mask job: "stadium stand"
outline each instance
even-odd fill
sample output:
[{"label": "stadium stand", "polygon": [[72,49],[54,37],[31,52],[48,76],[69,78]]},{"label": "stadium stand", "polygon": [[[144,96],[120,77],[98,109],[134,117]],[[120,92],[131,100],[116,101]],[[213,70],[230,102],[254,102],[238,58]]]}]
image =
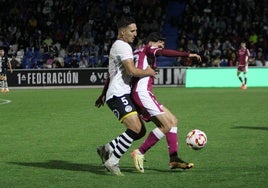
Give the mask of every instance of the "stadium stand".
[{"label": "stadium stand", "polygon": [[167,47],[185,51],[198,52],[204,59],[202,64],[184,59],[159,59],[160,66],[235,66],[235,52],[241,40],[246,40],[252,54],[250,66],[268,66],[268,4],[263,0],[228,0],[224,2],[207,0],[170,0],[166,1],[154,0],[98,0],[94,1],[80,0],[2,0],[0,8],[0,43],[9,47],[9,55],[12,59],[12,67],[17,68],[37,69],[42,68],[73,68],[78,67],[82,57],[86,57],[89,67],[102,67],[107,66],[107,58],[110,45],[116,37],[116,21],[123,15],[129,15],[135,17],[138,25],[138,35],[140,42],[152,31],[161,31],[167,39]]}]

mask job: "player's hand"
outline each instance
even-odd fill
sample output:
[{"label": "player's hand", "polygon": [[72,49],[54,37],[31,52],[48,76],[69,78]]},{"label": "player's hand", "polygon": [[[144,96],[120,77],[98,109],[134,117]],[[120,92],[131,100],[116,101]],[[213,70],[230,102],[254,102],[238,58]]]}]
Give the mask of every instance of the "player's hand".
[{"label": "player's hand", "polygon": [[202,62],[201,56],[197,54],[190,54],[189,57],[193,58],[194,57],[200,62]]},{"label": "player's hand", "polygon": [[149,66],[147,66],[145,70],[149,75],[150,76],[154,76],[156,73],[154,69],[153,69]]},{"label": "player's hand", "polygon": [[202,62],[201,56],[199,55],[196,56],[196,57],[199,62]]},{"label": "player's hand", "polygon": [[106,97],[104,96],[106,95],[100,95],[96,101],[95,102],[95,107],[101,108],[99,107],[104,106]]}]

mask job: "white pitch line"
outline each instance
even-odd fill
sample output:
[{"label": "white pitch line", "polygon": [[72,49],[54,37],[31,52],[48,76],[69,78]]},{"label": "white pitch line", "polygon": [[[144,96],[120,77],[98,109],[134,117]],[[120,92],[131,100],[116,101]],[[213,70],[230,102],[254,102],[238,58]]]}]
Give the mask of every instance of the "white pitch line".
[{"label": "white pitch line", "polygon": [[11,100],[1,99],[0,100],[0,105],[11,103]]}]

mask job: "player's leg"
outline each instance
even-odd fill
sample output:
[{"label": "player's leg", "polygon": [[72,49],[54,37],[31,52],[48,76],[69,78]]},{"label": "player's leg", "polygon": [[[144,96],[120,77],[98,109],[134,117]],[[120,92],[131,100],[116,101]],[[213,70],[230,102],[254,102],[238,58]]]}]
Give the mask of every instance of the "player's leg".
[{"label": "player's leg", "polygon": [[107,148],[111,147],[113,150],[109,157],[109,159],[105,161],[104,166],[115,175],[122,175],[122,174],[119,168],[119,161],[122,156],[129,148],[134,140],[138,139],[142,133],[141,132],[145,129],[141,128],[144,126],[141,122],[137,113],[134,105],[131,100],[129,96],[123,96],[121,97],[116,97],[112,99],[107,101],[107,104],[114,113],[116,110],[117,114],[116,115],[119,120],[119,121],[123,123],[127,129],[125,132],[124,132],[119,136],[112,140],[109,144],[110,146]]},{"label": "player's leg", "polygon": [[186,169],[192,168],[195,165],[192,163],[188,163],[184,161],[178,156],[179,146],[178,130],[177,126],[178,122],[177,118],[166,108],[164,106],[163,108],[165,112],[165,117],[162,121],[162,122],[167,123],[172,126],[169,132],[167,133],[166,134],[166,139],[168,147],[169,156],[170,160],[169,165],[171,169],[179,168]]},{"label": "player's leg", "polygon": [[4,84],[3,82],[4,86],[4,92],[9,92],[7,80],[7,76],[5,74],[4,79]]},{"label": "player's leg", "polygon": [[137,171],[143,173],[144,171],[143,165],[144,159],[144,154],[161,139],[166,135],[164,134],[170,130],[169,126],[168,128],[164,127],[161,123],[155,116],[165,113],[162,109],[162,105],[158,103],[155,97],[152,93],[146,91],[144,92],[136,92],[132,94],[132,97],[141,114],[141,117],[146,121],[152,120],[158,127],[152,130],[148,135],[144,142],[138,148],[138,149],[133,150],[132,154],[131,154],[133,158],[135,167]]},{"label": "player's leg", "polygon": [[244,75],[244,85],[242,89],[247,89],[247,67],[245,67],[245,69],[243,73]]},{"label": "player's leg", "polygon": [[4,89],[4,74],[0,74],[1,90],[1,92],[2,92],[6,91]]},{"label": "player's leg", "polygon": [[133,150],[131,154],[134,161],[134,165],[138,172],[143,173],[144,171],[144,164],[143,166],[144,158],[144,154],[160,140],[166,135],[158,128],[155,128],[150,132],[145,140],[138,148],[138,149]]},{"label": "player's leg", "polygon": [[148,150],[152,147],[160,140],[170,131],[171,127],[170,125],[172,125],[170,121],[167,117],[165,113],[161,113],[161,114],[151,117],[151,119],[157,127],[151,131],[148,135],[146,139],[140,146],[138,149],[140,153],[144,155]]},{"label": "player's leg", "polygon": [[242,88],[244,84],[243,80],[240,74],[241,74],[241,70],[239,68],[237,71],[237,76],[241,83],[242,84],[241,87]]},{"label": "player's leg", "polygon": [[123,122],[123,123],[127,128],[127,130],[120,135],[117,139],[118,139],[118,142],[113,151],[111,155],[108,160],[104,163],[105,167],[115,175],[117,175],[121,176],[123,174],[120,172],[119,165],[119,161],[120,159],[123,155],[130,147],[133,141],[135,141],[139,136],[140,131],[141,133],[142,127],[143,126],[141,123],[137,114],[133,114],[125,119]]},{"label": "player's leg", "polygon": [[247,85],[247,74],[248,73],[244,72],[244,84]]},{"label": "player's leg", "polygon": [[103,165],[107,159],[108,160],[115,148],[119,141],[119,139],[121,135],[115,138],[111,141],[108,143],[104,145],[102,145],[98,147],[97,148],[97,152],[101,159]]}]

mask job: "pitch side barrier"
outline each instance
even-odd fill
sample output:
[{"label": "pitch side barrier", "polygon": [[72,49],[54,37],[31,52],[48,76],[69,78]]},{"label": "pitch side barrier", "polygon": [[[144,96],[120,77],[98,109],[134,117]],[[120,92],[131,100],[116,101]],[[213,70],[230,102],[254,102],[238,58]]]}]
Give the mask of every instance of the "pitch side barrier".
[{"label": "pitch side barrier", "polygon": [[[218,68],[214,67],[216,68],[187,68],[185,75],[186,75],[186,81],[185,86],[186,88],[203,87],[205,88],[210,87],[240,87],[241,83],[237,77],[237,71],[236,67],[222,67]],[[247,84],[248,87],[268,87],[268,67],[249,67],[247,75],[248,79]],[[243,77],[243,73],[241,73],[242,78]]]},{"label": "pitch side barrier", "polygon": [[[57,87],[102,87],[108,75],[108,68],[93,68],[79,69],[73,68],[75,69],[15,69],[12,73],[8,73],[8,83],[10,87]],[[161,66],[157,75],[155,76],[154,83],[157,86],[169,86],[173,87],[178,86],[185,86],[185,77],[186,67],[168,67],[162,68]]]},{"label": "pitch side barrier", "polygon": [[[8,73],[8,82],[10,87],[33,87],[31,88],[40,87],[102,87],[108,75],[107,68],[90,68],[86,69],[15,69],[13,73]],[[238,87],[240,83],[236,75],[236,67],[220,68],[198,68],[176,67],[160,67],[158,73],[155,77],[154,82],[155,86],[171,87],[184,86],[187,88],[198,87]],[[249,67],[248,74],[248,87],[268,87],[268,67]]]}]

